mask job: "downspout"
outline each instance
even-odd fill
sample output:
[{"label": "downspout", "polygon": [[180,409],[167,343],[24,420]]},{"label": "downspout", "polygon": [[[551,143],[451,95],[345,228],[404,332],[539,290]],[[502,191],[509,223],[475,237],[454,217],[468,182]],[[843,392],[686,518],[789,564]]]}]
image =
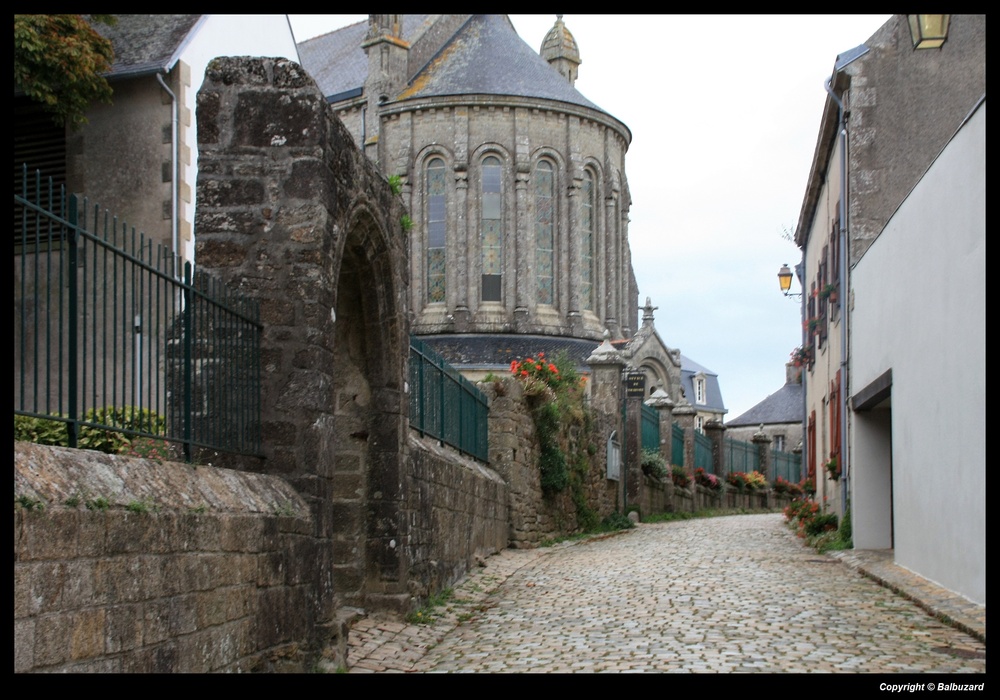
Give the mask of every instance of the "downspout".
[{"label": "downspout", "polygon": [[846,114],[843,103],[834,92],[828,79],[825,84],[826,90],[838,105],[840,126],[840,166],[841,183],[840,192],[839,265],[839,280],[841,303],[841,353],[839,389],[841,440],[839,459],[841,466],[841,497],[845,512],[848,507],[848,487],[849,475],[847,402],[848,342],[848,306],[849,300],[847,260],[847,210],[846,203],[848,195],[847,154],[848,135],[846,121]]},{"label": "downspout", "polygon": [[171,129],[171,225],[172,250],[175,260],[174,270],[176,276],[179,266],[175,263],[180,260],[179,241],[178,180],[178,129],[179,113],[177,97],[164,81],[162,73],[157,73],[156,77],[161,86],[170,95],[172,108]]},{"label": "downspout", "polygon": [[[801,386],[802,402],[802,437],[801,441],[802,449],[800,456],[800,481],[808,479],[808,458],[809,454],[808,421],[807,384],[807,367],[800,367],[799,378]],[[805,272],[805,257],[804,249],[800,262],[795,265],[795,273],[802,290],[800,305],[800,318],[802,329],[802,337],[801,348],[805,350],[808,338],[805,324],[806,318],[806,298],[804,282]]]}]

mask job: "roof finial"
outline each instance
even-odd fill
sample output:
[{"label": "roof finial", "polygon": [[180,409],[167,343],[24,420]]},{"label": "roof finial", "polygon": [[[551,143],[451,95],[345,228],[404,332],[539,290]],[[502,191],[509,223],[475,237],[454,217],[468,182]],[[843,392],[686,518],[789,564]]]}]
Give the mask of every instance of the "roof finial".
[{"label": "roof finial", "polygon": [[639,308],[643,311],[642,321],[644,326],[652,325],[654,318],[653,312],[659,308],[651,305],[651,298],[647,295],[645,306]]},{"label": "roof finial", "polygon": [[562,14],[557,14],[557,20],[543,40],[540,53],[572,86],[575,82],[581,61],[578,48],[575,40],[564,24]]}]

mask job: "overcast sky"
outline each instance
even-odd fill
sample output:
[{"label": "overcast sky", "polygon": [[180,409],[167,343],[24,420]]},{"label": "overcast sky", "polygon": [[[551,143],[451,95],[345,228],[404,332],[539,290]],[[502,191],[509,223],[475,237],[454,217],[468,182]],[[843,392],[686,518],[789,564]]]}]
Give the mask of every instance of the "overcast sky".
[{"label": "overcast sky", "polygon": [[[793,266],[800,258],[799,249],[781,235],[796,226],[826,95],[823,83],[830,77],[837,54],[864,43],[890,15],[565,15],[563,21],[577,41],[582,61],[576,86],[581,94],[629,126],[633,138],[626,157],[626,172],[632,196],[629,234],[641,305],[648,296],[656,307],[655,326],[664,342],[717,374],[729,421],[784,386],[787,356],[801,341],[800,306],[780,294],[776,273],[783,262]],[[364,19],[368,15],[290,15],[297,42]],[[520,36],[537,51],[555,15],[509,15]]]}]

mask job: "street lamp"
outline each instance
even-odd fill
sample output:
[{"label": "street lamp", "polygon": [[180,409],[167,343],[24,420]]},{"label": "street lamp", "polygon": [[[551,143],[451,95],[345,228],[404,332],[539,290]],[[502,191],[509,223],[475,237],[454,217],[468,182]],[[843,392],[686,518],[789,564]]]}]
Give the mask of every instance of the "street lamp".
[{"label": "street lamp", "polygon": [[947,13],[942,15],[907,15],[914,49],[921,49],[940,48],[947,39],[950,17]]},{"label": "street lamp", "polygon": [[778,274],[778,278],[781,291],[787,297],[797,297],[801,298],[802,294],[800,293],[789,293],[793,274],[786,262],[779,270]]}]

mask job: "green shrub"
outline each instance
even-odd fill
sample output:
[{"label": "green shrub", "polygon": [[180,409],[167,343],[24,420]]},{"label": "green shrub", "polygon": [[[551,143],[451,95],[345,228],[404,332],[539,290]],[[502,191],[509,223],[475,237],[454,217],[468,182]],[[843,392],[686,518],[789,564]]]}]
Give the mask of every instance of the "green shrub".
[{"label": "green shrub", "polygon": [[392,191],[394,195],[398,195],[401,193],[402,183],[402,179],[400,175],[396,174],[388,177],[388,182]]},{"label": "green shrub", "polygon": [[31,442],[43,445],[68,446],[68,435],[66,423],[60,421],[14,414],[14,440]]},{"label": "green shrub", "polygon": [[571,486],[579,523],[584,527],[596,519],[587,506],[583,490],[590,465],[589,438],[592,416],[584,400],[584,381],[567,355],[563,352],[554,360],[548,360],[541,351],[535,356],[511,363],[510,372],[522,385],[534,421],[539,448],[540,481],[544,495],[551,496]]},{"label": "green shrub", "polygon": [[644,474],[659,481],[664,480],[668,475],[667,463],[657,450],[643,449],[641,456],[640,465]]},{"label": "green shrub", "polygon": [[848,507],[845,512],[838,529],[838,538],[843,542],[851,546],[853,537],[852,534],[851,509]]},{"label": "green shrub", "polygon": [[628,517],[628,516],[617,511],[614,511],[602,520],[602,527],[610,531],[634,528],[635,524]]},{"label": "green shrub", "polygon": [[815,537],[825,532],[837,530],[837,516],[832,513],[822,513],[813,515],[812,517],[805,521],[804,530],[806,535],[810,537]]},{"label": "green shrub", "polygon": [[[168,458],[170,450],[164,441],[147,438],[136,438],[115,430],[81,425],[76,443],[79,448],[99,451],[110,454],[131,454],[156,458]],[[155,411],[131,406],[107,407],[88,410],[84,416],[86,422],[98,423],[122,430],[164,435],[166,431],[166,419]],[[19,415],[14,415],[14,439],[55,446],[68,446],[69,442],[67,423],[60,420]]]}]

